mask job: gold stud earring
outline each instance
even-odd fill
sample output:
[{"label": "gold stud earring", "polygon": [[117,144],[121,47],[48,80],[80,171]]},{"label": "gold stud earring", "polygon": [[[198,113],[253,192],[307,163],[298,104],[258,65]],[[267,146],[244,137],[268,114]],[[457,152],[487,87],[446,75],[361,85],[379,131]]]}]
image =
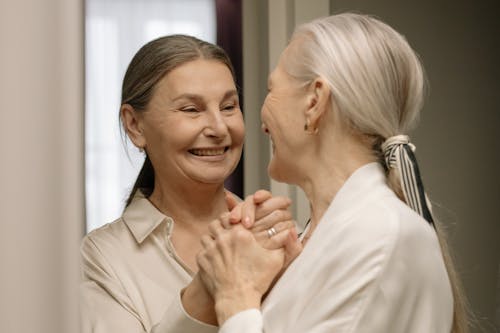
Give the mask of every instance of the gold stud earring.
[{"label": "gold stud earring", "polygon": [[308,133],[309,134],[317,135],[319,131],[318,128],[310,129],[310,124],[309,119],[306,119],[306,121],[304,127],[304,131]]}]

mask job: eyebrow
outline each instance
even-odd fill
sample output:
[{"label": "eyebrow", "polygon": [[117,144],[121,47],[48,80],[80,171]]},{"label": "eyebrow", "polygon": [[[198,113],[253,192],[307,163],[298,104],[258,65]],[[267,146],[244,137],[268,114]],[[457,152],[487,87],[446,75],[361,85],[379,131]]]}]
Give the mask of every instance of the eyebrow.
[{"label": "eyebrow", "polygon": [[232,89],[232,90],[227,91],[224,95],[222,99],[223,100],[225,100],[231,97],[238,97],[238,93],[236,89]]},{"label": "eyebrow", "polygon": [[[195,94],[186,93],[178,96],[173,99],[174,102],[179,100],[182,99],[195,100],[193,101],[201,102],[204,100],[202,96]],[[237,90],[233,89],[226,92],[223,97],[222,100],[224,100],[234,96],[238,96],[238,94]]]}]

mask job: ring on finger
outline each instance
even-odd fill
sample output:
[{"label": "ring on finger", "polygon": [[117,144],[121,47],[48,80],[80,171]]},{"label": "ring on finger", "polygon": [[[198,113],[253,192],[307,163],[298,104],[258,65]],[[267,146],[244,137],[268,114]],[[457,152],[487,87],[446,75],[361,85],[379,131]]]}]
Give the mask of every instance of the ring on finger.
[{"label": "ring on finger", "polygon": [[269,238],[270,238],[277,234],[277,232],[275,228],[274,227],[270,227],[272,228],[267,229],[267,234]]}]

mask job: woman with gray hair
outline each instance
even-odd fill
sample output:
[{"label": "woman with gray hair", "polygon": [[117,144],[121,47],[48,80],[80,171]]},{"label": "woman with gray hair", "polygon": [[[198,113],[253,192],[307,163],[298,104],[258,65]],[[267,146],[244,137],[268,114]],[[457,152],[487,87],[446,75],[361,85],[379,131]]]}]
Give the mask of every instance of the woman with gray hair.
[{"label": "woman with gray hair", "polygon": [[369,16],[347,13],[314,20],[298,28],[269,78],[268,94],[261,111],[263,128],[273,142],[273,156],[267,169],[275,180],[301,186],[310,201],[311,221],[299,240],[304,247],[302,253],[282,272],[285,254],[282,249],[268,250],[261,247],[242,225],[231,226],[226,215],[211,223],[210,234],[202,237],[203,250],[197,257],[202,279],[215,301],[215,309],[222,333],[245,332],[249,333],[404,332],[467,332],[462,293],[442,236],[424,191],[412,143],[407,134],[416,124],[424,100],[425,78],[420,61],[403,36],[383,22]]}]

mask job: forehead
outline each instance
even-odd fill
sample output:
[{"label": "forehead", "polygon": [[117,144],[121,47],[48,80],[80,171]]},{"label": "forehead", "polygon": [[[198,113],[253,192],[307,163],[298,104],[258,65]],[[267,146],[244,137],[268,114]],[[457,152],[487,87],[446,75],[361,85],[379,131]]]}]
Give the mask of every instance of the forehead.
[{"label": "forehead", "polygon": [[170,71],[166,76],[162,78],[158,84],[157,88],[162,94],[166,94],[172,96],[180,94],[215,94],[235,88],[233,77],[228,67],[223,63],[216,60],[197,59],[183,64]]},{"label": "forehead", "polygon": [[268,85],[277,85],[277,84],[281,85],[284,84],[289,85],[296,81],[289,75],[285,68],[285,60],[289,55],[289,47],[287,47],[282,53],[276,66],[273,70],[269,75],[268,80]]}]

